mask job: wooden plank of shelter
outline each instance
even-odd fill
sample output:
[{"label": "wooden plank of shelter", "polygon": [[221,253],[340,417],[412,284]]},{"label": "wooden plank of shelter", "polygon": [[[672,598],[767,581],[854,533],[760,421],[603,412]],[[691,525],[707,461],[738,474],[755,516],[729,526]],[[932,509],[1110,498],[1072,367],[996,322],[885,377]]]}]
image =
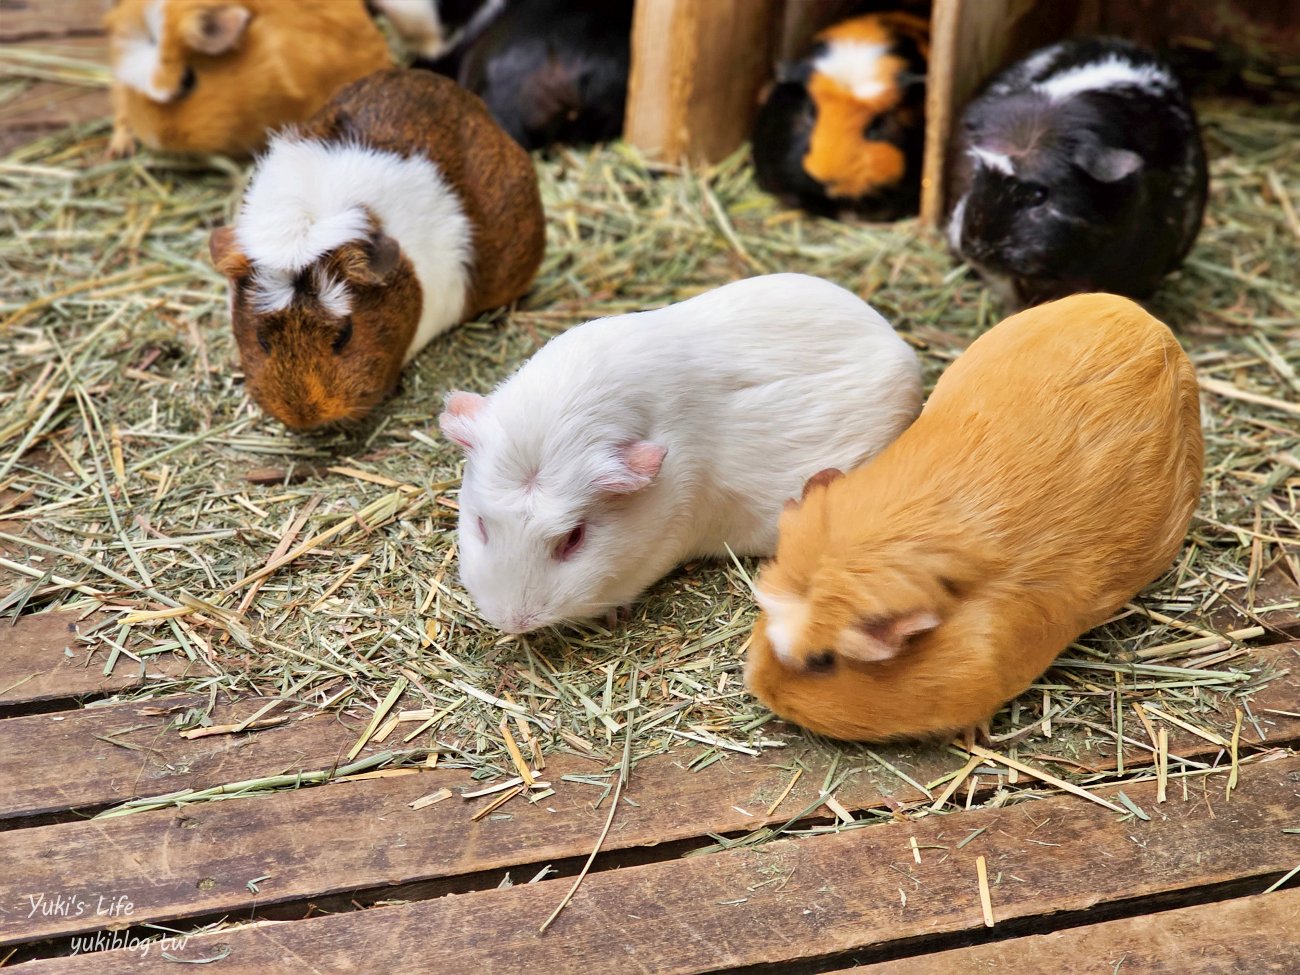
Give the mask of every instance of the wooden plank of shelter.
[{"label": "wooden plank of shelter", "polygon": [[[182,739],[174,731],[175,722],[190,708],[207,709],[207,695],[179,695],[139,702],[0,719],[0,821],[118,803],[135,797],[160,795],[187,788],[200,788],[269,775],[333,767],[365,728],[365,717],[344,722],[335,714],[314,712],[284,725],[253,733]],[[213,720],[218,723],[238,722],[268,702],[255,698],[213,710]],[[361,757],[383,749],[371,744]]]},{"label": "wooden plank of shelter", "polygon": [[7,45],[19,42],[40,39],[48,41],[74,36],[104,34],[103,18],[108,5],[104,0],[8,0],[3,6],[3,14],[0,18],[0,42]]},{"label": "wooden plank of shelter", "polygon": [[824,27],[852,15],[861,5],[857,0],[800,0],[786,3],[783,15],[778,55],[781,60],[793,60],[802,57],[806,52],[813,36]]},{"label": "wooden plank of shelter", "polygon": [[0,706],[13,706],[120,691],[139,685],[145,677],[184,674],[186,662],[172,656],[146,658],[144,666],[121,656],[111,674],[104,675],[105,654],[93,655],[77,643],[78,632],[92,627],[99,617],[93,615],[87,619],[82,611],[57,611],[22,616],[16,621],[0,620]]},{"label": "wooden plank of shelter", "polygon": [[[883,942],[984,930],[975,859],[987,861],[995,923],[1089,909],[1106,902],[1164,896],[1198,886],[1235,882],[1267,884],[1296,864],[1297,839],[1281,829],[1293,814],[1299,757],[1243,767],[1238,790],[1226,801],[1220,772],[1191,783],[1188,798],[1156,807],[1154,782],[1125,784],[1130,801],[1150,811],[1148,821],[1101,812],[1093,805],[1065,797],[908,822],[888,822],[814,838],[778,840],[762,846],[589,874],[565,911],[543,937],[537,931],[569,885],[564,879],[283,923],[250,925],[191,937],[169,954],[192,962],[222,954],[221,971],[230,975],[284,970],[307,963],[316,971],[380,971],[393,975],[443,970],[489,972],[529,969],[555,974],[634,969],[672,975],[781,964],[792,965],[860,954]],[[14,969],[24,975],[173,972],[175,961],[130,950],[40,961]]]},{"label": "wooden plank of shelter", "polygon": [[[261,907],[368,890],[379,896],[429,896],[457,887],[456,878],[578,858],[587,853],[608,807],[593,808],[601,786],[563,780],[567,774],[600,775],[603,766],[563,755],[553,757],[543,774],[557,793],[535,805],[519,797],[500,809],[497,818],[470,820],[492,797],[468,804],[457,799],[414,811],[410,803],[446,787],[456,793],[469,786],[464,770],[438,771],[289,792],[254,803],[231,802],[205,803],[86,823],[76,822],[0,834],[0,858],[28,864],[21,878],[0,879],[0,905],[21,896],[23,889],[56,885],[60,877],[96,876],[98,884],[130,899],[136,924],[215,914],[244,907],[248,879],[272,875],[257,896]],[[607,859],[622,860],[618,851],[753,830],[798,816],[828,816],[818,802],[829,756],[808,747],[782,754],[783,768],[763,758],[730,757],[694,774],[683,771],[681,756],[652,757],[637,764],[629,793],[636,803],[623,806],[603,850]],[[892,802],[915,803],[923,798],[889,774],[851,777],[834,794],[843,806],[858,812]],[[1300,669],[1268,685],[1251,700],[1271,739],[1288,740],[1300,735],[1300,718],[1265,712],[1272,704],[1291,709],[1300,685]],[[6,925],[0,916],[0,944],[96,931],[96,918],[52,915]],[[907,760],[890,755],[912,775],[930,781],[961,764],[958,757],[930,749]],[[1213,759],[1222,749],[1174,725],[1175,751],[1192,760]],[[779,804],[796,762],[807,768]],[[1269,660],[1284,665],[1293,647],[1279,647]],[[106,846],[117,854],[106,863],[101,853]],[[340,845],[336,838],[347,835],[354,841]],[[305,835],[301,823],[314,824]]]},{"label": "wooden plank of shelter", "polygon": [[674,162],[685,156],[694,161],[714,162],[729,154],[748,138],[760,88],[770,76],[781,11],[779,0],[659,0],[635,5],[625,137],[651,157]]},{"label": "wooden plank of shelter", "polygon": [[1089,975],[1115,972],[1132,975],[1294,975],[1299,950],[1295,933],[1300,930],[1300,888],[1287,890],[1127,918],[1043,934],[841,970],[827,975],[1021,975],[1029,970],[1064,975]]},{"label": "wooden plank of shelter", "polygon": [[989,76],[1009,61],[1035,48],[1095,24],[1098,14],[1095,0],[934,0],[931,24],[931,54],[927,79],[927,112],[921,198],[921,221],[934,226],[941,224],[946,212],[946,173],[951,135],[963,108]]}]

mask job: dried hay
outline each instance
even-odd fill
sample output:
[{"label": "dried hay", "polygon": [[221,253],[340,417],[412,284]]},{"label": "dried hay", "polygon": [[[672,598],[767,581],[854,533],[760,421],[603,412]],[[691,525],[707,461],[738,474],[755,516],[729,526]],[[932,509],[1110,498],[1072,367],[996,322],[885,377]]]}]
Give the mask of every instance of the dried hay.
[{"label": "dried hay", "polygon": [[[592,624],[522,639],[505,638],[478,620],[455,575],[455,500],[461,459],[435,430],[441,395],[452,386],[486,391],[555,333],[588,318],[665,304],[749,274],[788,269],[823,275],[870,299],[921,351],[928,383],[999,315],[987,292],[914,222],[885,226],[828,222],[781,210],[755,187],[743,154],[705,172],[646,166],[627,146],[561,151],[537,164],[549,221],[549,251],[535,288],[519,307],[465,326],[431,345],[407,371],[401,391],[362,428],[296,437],[253,407],[240,385],[222,281],[206,260],[207,230],[233,213],[243,170],[221,160],[103,159],[106,127],[97,123],[52,134],[0,160],[0,571],[10,573],[0,616],[59,606],[102,610],[86,640],[109,670],[170,653],[191,659],[190,678],[154,678],[143,694],[198,690],[279,696],[302,705],[375,714],[363,737],[393,738],[383,761],[412,761],[429,754],[488,779],[530,774],[529,763],[556,748],[599,754],[625,769],[647,755],[688,745],[699,769],[727,751],[755,755],[805,736],[776,722],[744,692],[740,666],[753,609],[742,565],[693,563],[656,587],[624,626]],[[1140,726],[1157,712],[1226,741],[1241,693],[1258,683],[1245,641],[1277,642],[1263,615],[1295,620],[1300,469],[1300,289],[1300,108],[1206,103],[1201,110],[1214,165],[1208,223],[1187,266],[1161,289],[1154,310],[1177,329],[1203,377],[1208,459],[1204,498],[1180,562],[1118,619],[1090,634],[993,723],[992,746],[1012,757],[1032,739],[1035,759],[1074,754],[1086,738],[1146,740]],[[921,748],[861,749],[822,743],[832,763],[823,794],[833,793],[840,764],[871,767],[887,792],[907,777]],[[85,68],[13,54],[1,61],[0,100],[34,76],[86,81]],[[208,791],[220,796],[285,785],[261,779]],[[973,758],[941,794],[936,810],[979,765]],[[1086,785],[1090,774],[1063,762],[1061,776]],[[355,773],[384,764],[370,757],[336,771]],[[1262,719],[1244,708],[1248,730]]]}]

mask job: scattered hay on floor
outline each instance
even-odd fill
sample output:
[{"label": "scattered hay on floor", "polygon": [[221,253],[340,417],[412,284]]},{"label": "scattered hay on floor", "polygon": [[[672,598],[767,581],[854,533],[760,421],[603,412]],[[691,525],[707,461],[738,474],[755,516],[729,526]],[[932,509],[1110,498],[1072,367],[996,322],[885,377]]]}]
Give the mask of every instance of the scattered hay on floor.
[{"label": "scattered hay on floor", "polygon": [[[517,641],[479,622],[456,578],[454,520],[460,459],[435,430],[441,395],[453,386],[486,391],[555,333],[588,318],[660,305],[749,274],[788,269],[824,275],[870,299],[921,351],[928,383],[1000,314],[986,291],[913,221],[890,226],[840,224],[780,210],[756,188],[742,156],[703,172],[647,167],[626,146],[564,151],[537,162],[549,221],[549,250],[535,289],[519,307],[466,326],[432,344],[407,371],[401,392],[361,428],[319,436],[295,436],[261,414],[244,395],[227,319],[224,285],[205,256],[208,229],[232,215],[243,172],[232,164],[143,156],[104,162],[105,126],[62,131],[0,160],[0,568],[14,585],[0,612],[8,616],[58,605],[100,610],[87,641],[105,667],[130,667],[171,654],[190,659],[189,677],[151,679],[145,694],[197,689],[284,696],[295,706],[420,714],[390,730],[396,760],[415,747],[486,778],[517,774],[503,726],[522,748],[571,749],[616,759],[628,738],[632,761],[676,746],[708,747],[691,765],[699,768],[728,751],[753,754],[801,739],[744,693],[741,663],[754,608],[740,569],[721,563],[693,563],[655,588],[624,626],[587,625]],[[1297,619],[1300,466],[1300,289],[1300,110],[1206,104],[1204,114],[1214,187],[1207,225],[1187,267],[1163,287],[1154,309],[1178,330],[1206,384],[1207,488],[1180,562],[1114,622],[1089,635],[994,722],[993,747],[1069,757],[1085,740],[1120,735],[1127,705],[1141,701],[1214,736],[1231,735],[1234,696],[1268,676],[1252,674],[1249,644],[1277,638],[1259,616]],[[892,774],[910,767],[918,748],[843,749],[827,742],[825,749]],[[1055,770],[1069,780],[1087,776],[1064,762]]]}]

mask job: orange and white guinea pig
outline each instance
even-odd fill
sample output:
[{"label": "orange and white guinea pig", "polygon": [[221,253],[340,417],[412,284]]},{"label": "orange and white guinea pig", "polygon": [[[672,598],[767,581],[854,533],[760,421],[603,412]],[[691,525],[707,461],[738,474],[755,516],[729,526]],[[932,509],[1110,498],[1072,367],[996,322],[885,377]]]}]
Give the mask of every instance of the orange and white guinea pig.
[{"label": "orange and white guinea pig", "polygon": [[756,178],[763,189],[816,214],[831,215],[848,210],[873,219],[893,219],[916,211],[924,136],[925,79],[929,45],[928,21],[903,11],[857,16],[818,33],[807,57],[782,67],[756,118],[752,139]]},{"label": "orange and white guinea pig", "polygon": [[781,515],[777,555],[755,582],[761,608],[746,666],[747,686],[778,715],[832,737],[861,741],[933,736],[979,725],[1041,674],[1073,639],[1102,622],[1168,567],[1181,547],[1201,489],[1203,454],[1197,382],[1191,364],[1170,330],[1128,298],[1085,293],[1020,312],[984,334],[944,373],[916,422],[871,462],[846,475],[823,471]]},{"label": "orange and white guinea pig", "polygon": [[403,366],[437,335],[479,313],[511,302],[530,288],[544,250],[545,226],[536,173],[529,156],[493,121],[482,101],[449,79],[423,70],[397,69],[372,74],[346,87],[305,125],[277,135],[254,167],[235,225],[214,229],[209,242],[214,265],[229,279],[232,322],[249,393],[266,410],[291,428],[304,429],[362,417],[396,387]]},{"label": "orange and white guinea pig", "polygon": [[340,86],[393,64],[387,45],[361,0],[118,0],[105,16],[110,40],[114,126],[109,155],[129,155],[139,141],[153,150],[246,156],[262,148],[271,129],[310,117]]}]

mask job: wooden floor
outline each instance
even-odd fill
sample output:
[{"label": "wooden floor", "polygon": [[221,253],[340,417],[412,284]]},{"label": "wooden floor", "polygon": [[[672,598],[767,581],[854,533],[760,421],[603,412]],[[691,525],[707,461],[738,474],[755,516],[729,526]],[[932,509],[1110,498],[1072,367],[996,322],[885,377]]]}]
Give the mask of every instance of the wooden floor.
[{"label": "wooden floor", "polygon": [[[236,725],[265,707],[264,699],[230,702],[187,693],[131,704],[108,700],[142,680],[139,666],[89,657],[79,639],[101,620],[57,611],[0,621],[0,965],[22,973],[177,972],[177,961],[212,963],[212,972],[673,973],[839,972],[947,975],[1002,972],[1103,975],[1300,972],[1300,875],[1267,892],[1300,866],[1300,757],[1288,747],[1300,741],[1300,642],[1257,648],[1254,658],[1283,672],[1249,703],[1267,734],[1243,730],[1239,779],[1228,797],[1229,763],[1223,745],[1170,725],[1170,752],[1220,768],[1210,774],[1171,781],[1163,803],[1155,780],[1107,786],[1121,756],[1129,773],[1151,765],[1149,750],[1080,752],[1074,760],[1100,777],[1097,795],[1143,811],[1140,819],[1061,792],[1003,808],[978,807],[998,790],[1002,773],[989,768],[940,815],[918,816],[932,801],[901,781],[852,777],[835,792],[836,811],[821,802],[829,752],[734,755],[689,772],[690,753],[639,762],[587,878],[547,934],[537,930],[562,900],[607,823],[618,755],[557,755],[539,773],[556,791],[534,802],[506,791],[461,798],[497,783],[469,781],[463,771],[424,768],[332,775],[367,734],[368,712],[325,715],[280,704],[262,729],[187,738],[177,727],[192,709],[209,710],[216,725]],[[0,110],[0,151],[107,110],[103,90],[39,83]],[[50,23],[46,0],[0,0],[0,41],[103,56],[103,37]],[[218,798],[247,780],[278,776],[303,786],[256,798]],[[211,791],[129,815],[91,818],[128,801],[186,791]],[[717,851],[717,841],[793,823],[802,835]],[[57,0],[63,23],[94,23],[71,8],[99,9],[96,0]],[[962,764],[949,755],[940,765],[904,769],[913,780],[928,782]],[[361,764],[395,747],[396,735],[357,752]],[[184,675],[183,662],[151,662],[151,675]]]},{"label": "wooden floor", "polygon": [[[362,774],[262,797],[185,802],[128,815],[88,818],[131,799],[228,786],[250,779],[331,770],[363,735],[369,716],[272,711],[284,721],[257,731],[186,738],[176,727],[188,710],[208,707],[206,695],[177,695],[140,703],[101,703],[138,680],[138,671],[86,658],[77,638],[98,620],[57,611],[0,622],[0,864],[0,955],[20,973],[176,972],[174,959],[213,960],[216,972],[791,972],[986,973],[1287,973],[1300,971],[1300,883],[1265,892],[1300,863],[1300,756],[1282,746],[1300,739],[1300,642],[1259,649],[1257,659],[1287,671],[1249,702],[1268,730],[1266,741],[1243,732],[1239,778],[1229,798],[1224,748],[1171,727],[1170,753],[1225,767],[1211,774],[1171,781],[1163,804],[1154,779],[1095,792],[1144,811],[1140,820],[1063,792],[1000,809],[975,808],[916,818],[931,802],[909,786],[884,789],[859,776],[835,791],[845,817],[865,826],[840,830],[817,794],[827,772],[827,753],[732,756],[692,773],[688,754],[639,762],[592,871],[547,934],[537,929],[562,899],[605,824],[617,756],[554,756],[539,774],[556,792],[532,804],[521,795],[488,812],[501,793],[461,798],[495,783],[470,782],[463,771],[426,768]],[[698,855],[689,852],[793,819],[821,832]],[[211,716],[218,725],[238,723],[267,702],[218,703]],[[904,770],[922,783],[961,763],[948,756],[942,765]],[[1116,757],[1099,750],[1075,759],[1104,775]],[[980,902],[979,861],[985,863],[991,927]],[[995,793],[999,779],[984,771],[975,803]],[[784,799],[795,758],[809,766]],[[1130,772],[1150,760],[1136,747],[1125,755]],[[208,933],[188,934],[217,919],[236,923]],[[359,760],[395,745],[370,742]]]}]

